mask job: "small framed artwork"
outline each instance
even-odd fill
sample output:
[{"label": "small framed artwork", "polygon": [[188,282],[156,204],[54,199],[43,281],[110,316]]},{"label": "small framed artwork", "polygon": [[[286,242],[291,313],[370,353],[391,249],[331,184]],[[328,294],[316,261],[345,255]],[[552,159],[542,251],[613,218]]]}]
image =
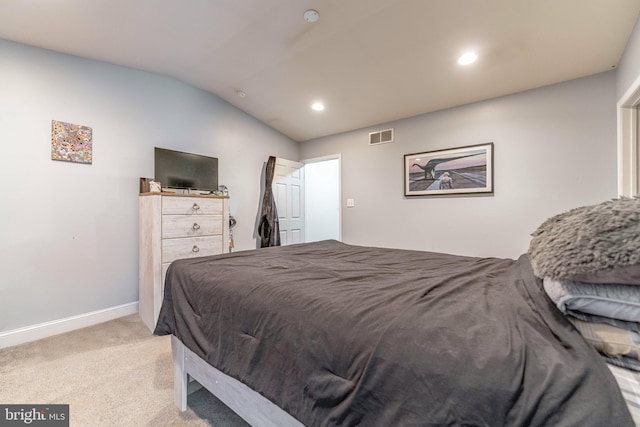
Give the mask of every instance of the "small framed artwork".
[{"label": "small framed artwork", "polygon": [[54,120],[52,120],[51,155],[52,160],[71,162],[75,163],[92,164],[92,128],[85,126]]},{"label": "small framed artwork", "polygon": [[482,144],[455,148],[409,154],[404,155],[404,196],[422,196],[481,193],[493,193],[493,143]]}]

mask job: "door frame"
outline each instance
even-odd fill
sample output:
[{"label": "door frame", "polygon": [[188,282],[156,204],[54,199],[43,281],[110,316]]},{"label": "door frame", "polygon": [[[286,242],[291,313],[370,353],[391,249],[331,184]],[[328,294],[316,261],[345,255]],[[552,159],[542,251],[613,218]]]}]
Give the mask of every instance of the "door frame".
[{"label": "door frame", "polygon": [[639,117],[640,111],[640,76],[638,76],[634,82],[620,99],[617,104],[617,139],[618,189],[618,196],[639,196],[640,178],[640,161],[639,157],[640,153],[640,142],[638,128],[640,121]]}]

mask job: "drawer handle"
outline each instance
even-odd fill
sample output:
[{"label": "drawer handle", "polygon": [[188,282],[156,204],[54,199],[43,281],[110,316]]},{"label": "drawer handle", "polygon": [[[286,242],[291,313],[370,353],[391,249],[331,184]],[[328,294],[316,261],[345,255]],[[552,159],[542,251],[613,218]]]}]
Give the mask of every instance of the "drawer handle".
[{"label": "drawer handle", "polygon": [[194,223],[192,228],[196,231],[200,229],[200,225],[196,223]]},{"label": "drawer handle", "polygon": [[194,253],[198,253],[200,250],[198,246],[196,245],[194,245],[192,249],[193,254]]},{"label": "drawer handle", "polygon": [[200,206],[196,203],[194,203],[192,208],[194,211],[198,211],[200,208]]}]

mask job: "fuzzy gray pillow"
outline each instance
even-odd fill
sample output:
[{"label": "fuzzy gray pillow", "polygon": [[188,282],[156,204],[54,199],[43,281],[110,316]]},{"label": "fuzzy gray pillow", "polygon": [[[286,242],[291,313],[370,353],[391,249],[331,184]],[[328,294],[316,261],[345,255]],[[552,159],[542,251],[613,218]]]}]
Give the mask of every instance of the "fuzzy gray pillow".
[{"label": "fuzzy gray pillow", "polygon": [[533,233],[528,253],[535,275],[542,278],[577,280],[594,283],[607,283],[640,284],[640,198],[623,198],[607,201],[597,205],[577,208],[555,216],[547,220]]}]

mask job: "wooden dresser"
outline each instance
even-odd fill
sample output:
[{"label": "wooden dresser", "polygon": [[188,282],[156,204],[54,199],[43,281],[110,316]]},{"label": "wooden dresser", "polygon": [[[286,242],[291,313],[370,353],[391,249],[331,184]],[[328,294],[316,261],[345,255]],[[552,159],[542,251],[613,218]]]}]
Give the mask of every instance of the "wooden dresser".
[{"label": "wooden dresser", "polygon": [[139,313],[143,321],[152,332],[155,328],[163,298],[165,274],[171,262],[177,259],[221,254],[229,251],[229,200],[227,196],[205,196],[164,193],[142,193],[139,197]]}]

